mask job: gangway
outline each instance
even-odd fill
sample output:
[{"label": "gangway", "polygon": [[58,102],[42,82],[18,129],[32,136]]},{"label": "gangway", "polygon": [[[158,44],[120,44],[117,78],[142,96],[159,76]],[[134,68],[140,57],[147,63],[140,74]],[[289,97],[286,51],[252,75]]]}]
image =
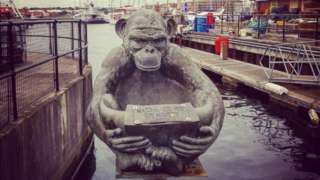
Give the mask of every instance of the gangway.
[{"label": "gangway", "polygon": [[[265,68],[264,71],[270,82],[287,83],[298,84],[311,85],[315,85],[320,86],[320,55],[317,54],[316,47],[312,44],[318,44],[320,41],[306,41],[304,42],[290,43],[286,43],[271,45],[266,49],[263,55],[260,60],[260,65],[263,66],[267,65],[270,68]],[[280,69],[284,71],[281,76],[277,73]],[[285,76],[282,75],[285,74]]]}]

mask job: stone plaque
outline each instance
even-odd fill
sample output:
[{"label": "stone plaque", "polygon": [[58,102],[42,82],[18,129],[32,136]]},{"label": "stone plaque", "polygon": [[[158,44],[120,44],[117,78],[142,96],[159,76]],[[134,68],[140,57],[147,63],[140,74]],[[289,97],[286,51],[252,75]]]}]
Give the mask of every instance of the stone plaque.
[{"label": "stone plaque", "polygon": [[147,137],[156,145],[167,145],[173,139],[178,138],[183,135],[194,136],[199,128],[200,124],[200,120],[190,102],[185,104],[149,105],[144,106],[142,105],[127,105],[125,119],[125,131],[128,135],[137,136],[143,135]]}]

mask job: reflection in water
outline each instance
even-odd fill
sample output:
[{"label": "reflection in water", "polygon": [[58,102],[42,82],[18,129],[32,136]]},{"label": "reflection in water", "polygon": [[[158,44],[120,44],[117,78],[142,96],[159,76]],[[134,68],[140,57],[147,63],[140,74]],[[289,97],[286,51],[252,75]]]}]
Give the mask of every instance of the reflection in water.
[{"label": "reflection in water", "polygon": [[[255,98],[250,98],[237,90],[227,88],[219,85],[219,88],[222,94],[226,110],[225,122],[220,135],[208,152],[201,156],[200,160],[207,171],[209,175],[209,179],[217,179],[221,180],[228,179],[246,180],[251,179],[273,180],[310,179],[320,179],[320,151],[319,153],[320,142],[306,137],[289,121],[289,118],[285,118],[284,112],[280,114],[273,113],[272,109]],[[95,77],[106,54],[110,49],[121,44],[121,40],[116,37],[113,25],[93,25],[89,27],[89,58],[93,68]],[[93,169],[96,169],[92,177],[84,179],[103,180],[108,180],[115,179],[114,154],[96,137],[95,142],[96,147],[95,154],[95,165],[83,167],[81,172],[89,172]],[[198,179],[196,178],[181,178],[184,179]]]},{"label": "reflection in water", "polygon": [[[257,100],[248,98],[243,94],[235,94],[234,89],[233,91],[229,91],[220,86],[220,89],[223,94],[227,115],[252,119],[248,123],[254,132],[261,135],[256,141],[264,145],[267,151],[277,153],[282,160],[292,165],[294,169],[293,171],[308,172],[315,173],[306,175],[302,179],[320,179],[320,151],[319,140],[312,139],[307,136],[304,136],[292,122],[285,118],[280,118],[278,114],[274,114],[270,113],[273,112],[271,108],[267,108]],[[280,114],[285,117],[293,117],[290,115]],[[246,109],[246,111],[242,111],[241,109]]]}]

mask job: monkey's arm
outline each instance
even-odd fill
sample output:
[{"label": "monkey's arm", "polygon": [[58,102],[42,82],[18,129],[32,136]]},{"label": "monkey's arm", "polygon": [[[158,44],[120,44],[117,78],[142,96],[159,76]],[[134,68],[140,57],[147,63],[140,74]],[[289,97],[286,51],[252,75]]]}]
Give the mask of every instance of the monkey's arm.
[{"label": "monkey's arm", "polygon": [[122,48],[117,48],[110,52],[107,57],[104,61],[101,69],[96,79],[94,84],[94,88],[92,100],[88,108],[87,115],[87,119],[90,126],[97,136],[107,144],[114,150],[121,152],[130,152],[142,149],[151,142],[143,137],[123,137],[122,131],[119,127],[123,124],[124,116],[124,112],[119,109],[119,106],[113,94],[117,85],[119,78],[126,75],[131,72],[126,71],[127,66],[130,66],[129,61]]},{"label": "monkey's arm", "polygon": [[[114,89],[115,81],[117,78],[117,72],[122,65],[119,63],[115,63],[116,59],[120,59],[122,57],[115,55],[122,51],[118,48],[110,52],[107,57],[102,64],[101,69],[95,80],[94,85],[93,96],[90,104],[87,111],[87,119],[89,124],[98,137],[102,139],[102,140],[106,139],[106,128],[110,128],[114,124],[113,119],[117,120],[117,118],[123,116],[122,112],[117,110],[118,109],[118,105],[113,96],[112,92]],[[105,103],[104,111],[110,111],[106,117],[105,113],[101,113],[100,108]],[[105,115],[102,118],[101,114]]]},{"label": "monkey's arm", "polygon": [[[219,134],[222,126],[224,114],[224,108],[223,104],[222,99],[218,90],[208,77],[193,63],[191,59],[182,52],[182,50],[174,46],[173,46],[169,55],[167,63],[172,72],[175,72],[171,76],[191,91],[191,101],[200,119],[202,128],[201,126],[198,137],[194,138],[185,136],[180,137],[180,139],[173,141],[173,148],[179,155],[187,157],[194,157],[204,153],[215,140]],[[170,71],[166,73],[170,73]]]},{"label": "monkey's arm", "polygon": [[166,69],[168,75],[175,79],[191,91],[191,101],[193,105],[196,109],[197,114],[198,114],[201,121],[202,125],[210,126],[211,125],[216,128],[220,129],[222,125],[224,114],[224,108],[221,96],[217,88],[211,81],[201,70],[197,65],[195,65],[189,57],[185,55],[182,50],[174,45],[171,45],[169,52],[168,59],[165,63]]}]

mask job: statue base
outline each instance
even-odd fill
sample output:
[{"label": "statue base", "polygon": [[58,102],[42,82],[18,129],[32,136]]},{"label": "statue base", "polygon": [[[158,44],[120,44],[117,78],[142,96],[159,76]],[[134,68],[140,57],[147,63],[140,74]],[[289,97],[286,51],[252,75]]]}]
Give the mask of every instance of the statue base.
[{"label": "statue base", "polygon": [[151,172],[131,171],[124,171],[119,168],[118,163],[118,159],[116,159],[116,178],[134,178],[153,179],[165,179],[168,177],[208,177],[208,175],[204,168],[199,160],[200,159],[197,159],[188,165],[181,174],[177,176],[173,176],[165,173],[157,172]]}]

